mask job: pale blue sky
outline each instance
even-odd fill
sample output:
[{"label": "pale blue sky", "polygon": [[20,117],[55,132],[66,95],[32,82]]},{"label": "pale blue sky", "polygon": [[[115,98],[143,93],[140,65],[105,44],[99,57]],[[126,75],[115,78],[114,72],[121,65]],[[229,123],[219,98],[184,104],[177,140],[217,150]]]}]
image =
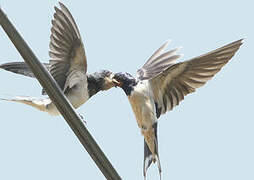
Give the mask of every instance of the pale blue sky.
[{"label": "pale blue sky", "polygon": [[[169,49],[178,46],[184,46],[180,53],[184,54],[182,60],[186,60],[214,49],[241,38],[246,38],[245,42],[234,58],[206,85],[187,97],[178,107],[160,118],[158,127],[159,149],[162,167],[162,180],[225,180],[254,179],[254,149],[253,140],[254,136],[253,95],[254,90],[253,79],[253,73],[254,61],[252,55],[254,49],[253,6],[252,1],[222,1],[218,0],[208,1],[165,1],[161,0],[151,1],[139,0],[118,1],[114,0],[100,1],[62,1],[71,11],[79,27],[84,42],[88,60],[88,72],[93,72],[105,68],[115,72],[126,71],[135,75],[136,71],[159,46],[167,39],[172,39]],[[24,105],[0,101],[0,179],[12,180],[17,179],[35,180],[56,179],[66,180],[73,179],[77,180],[86,179],[100,180],[105,179],[62,117],[54,117]],[[96,95],[78,110],[84,117],[87,122],[88,128],[123,179],[143,179],[142,171],[143,159],[143,139],[138,128],[129,103],[122,90],[114,88],[107,92]],[[34,51],[38,58],[45,62],[49,59],[48,54],[48,48],[53,7],[58,2],[50,0],[32,1],[1,0],[0,5]],[[26,78],[0,70],[0,94],[40,96],[41,88],[38,82],[34,79]],[[0,63],[23,60],[1,28],[0,27]],[[152,165],[148,171],[148,180],[159,179],[156,165]]]}]

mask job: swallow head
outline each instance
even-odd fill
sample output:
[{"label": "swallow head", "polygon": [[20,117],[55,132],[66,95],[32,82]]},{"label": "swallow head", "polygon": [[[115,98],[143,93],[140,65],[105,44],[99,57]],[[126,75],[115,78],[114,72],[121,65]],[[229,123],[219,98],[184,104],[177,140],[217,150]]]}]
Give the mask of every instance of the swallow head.
[{"label": "swallow head", "polygon": [[124,90],[127,95],[129,95],[131,91],[132,91],[134,86],[137,84],[136,80],[132,75],[128,73],[123,73],[122,72],[114,74],[113,78],[117,83],[114,84],[119,87],[120,87]]}]

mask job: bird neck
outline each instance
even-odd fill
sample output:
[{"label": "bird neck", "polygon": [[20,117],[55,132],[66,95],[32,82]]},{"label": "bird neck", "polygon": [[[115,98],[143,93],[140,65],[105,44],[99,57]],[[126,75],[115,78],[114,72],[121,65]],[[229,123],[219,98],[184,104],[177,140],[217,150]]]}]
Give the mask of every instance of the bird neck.
[{"label": "bird neck", "polygon": [[94,74],[90,74],[87,76],[88,84],[89,97],[90,97],[94,95],[98,92],[101,91],[103,86],[104,80],[100,75],[99,73],[92,73]]},{"label": "bird neck", "polygon": [[127,96],[129,96],[134,89],[134,86],[138,83],[133,79],[128,79],[124,81],[122,86],[120,87],[123,89]]}]

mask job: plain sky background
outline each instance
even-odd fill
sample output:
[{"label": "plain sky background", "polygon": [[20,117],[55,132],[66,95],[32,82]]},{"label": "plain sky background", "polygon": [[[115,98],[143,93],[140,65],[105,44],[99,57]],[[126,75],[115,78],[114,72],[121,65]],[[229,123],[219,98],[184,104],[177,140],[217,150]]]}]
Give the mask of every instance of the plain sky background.
[{"label": "plain sky background", "polygon": [[[223,1],[219,0],[207,1],[200,0],[185,1],[181,0],[173,1],[154,0],[154,1],[137,0],[119,1],[115,0],[99,1],[68,1],[63,2],[70,10],[79,27],[85,46],[88,62],[88,72],[93,72],[102,69],[108,69],[115,72],[126,71],[135,75],[136,71],[165,40],[172,39],[169,49],[179,46],[184,46],[180,53],[184,54],[182,60],[186,60],[227,44],[241,38],[246,38],[244,44],[230,62],[210,81],[206,85],[187,97],[173,110],[160,118],[158,127],[159,151],[161,160],[163,180],[225,180],[254,179],[254,147],[253,142],[254,134],[253,97],[254,87],[253,83],[254,51],[253,5],[252,1]],[[17,179],[36,180],[55,179],[67,180],[72,179],[78,180],[89,179],[97,180],[105,179],[62,117],[54,117],[22,104],[0,101],[0,179],[12,180]],[[123,179],[143,179],[142,171],[143,163],[143,138],[138,128],[132,111],[124,92],[118,88],[113,88],[107,92],[99,93],[78,109],[87,122],[87,127]],[[57,1],[47,0],[34,1],[1,0],[0,5],[41,61],[48,62],[48,49],[51,21]],[[0,94],[40,96],[41,87],[36,79],[28,78],[0,70]],[[0,29],[0,63],[23,60],[1,27]],[[148,180],[159,179],[156,165],[152,165],[148,171]]]}]

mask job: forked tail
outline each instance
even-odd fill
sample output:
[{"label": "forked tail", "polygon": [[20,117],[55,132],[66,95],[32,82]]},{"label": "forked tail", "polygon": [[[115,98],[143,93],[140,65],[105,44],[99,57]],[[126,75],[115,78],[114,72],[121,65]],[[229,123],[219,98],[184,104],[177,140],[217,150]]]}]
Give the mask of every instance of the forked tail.
[{"label": "forked tail", "polygon": [[161,168],[159,156],[158,151],[158,146],[157,129],[157,122],[153,125],[155,136],[155,143],[154,141],[155,146],[154,155],[153,155],[148,146],[145,140],[144,141],[144,155],[143,170],[144,180],[146,180],[146,174],[147,170],[153,161],[155,163],[157,160],[158,172],[159,170],[160,180],[161,178]]},{"label": "forked tail", "polygon": [[47,112],[45,111],[47,111],[46,106],[51,102],[49,98],[43,98],[43,99],[41,98],[21,96],[16,96],[12,98],[0,98],[0,100],[15,102],[23,103],[24,104],[31,106],[41,111]]},{"label": "forked tail", "polygon": [[[4,69],[4,70],[18,74],[25,75],[23,76],[33,77],[33,78],[35,77],[32,71],[28,65],[24,62],[11,62],[9,63],[1,64],[0,67],[0,69]],[[49,64],[47,63],[43,63],[43,64],[49,71]]]}]

